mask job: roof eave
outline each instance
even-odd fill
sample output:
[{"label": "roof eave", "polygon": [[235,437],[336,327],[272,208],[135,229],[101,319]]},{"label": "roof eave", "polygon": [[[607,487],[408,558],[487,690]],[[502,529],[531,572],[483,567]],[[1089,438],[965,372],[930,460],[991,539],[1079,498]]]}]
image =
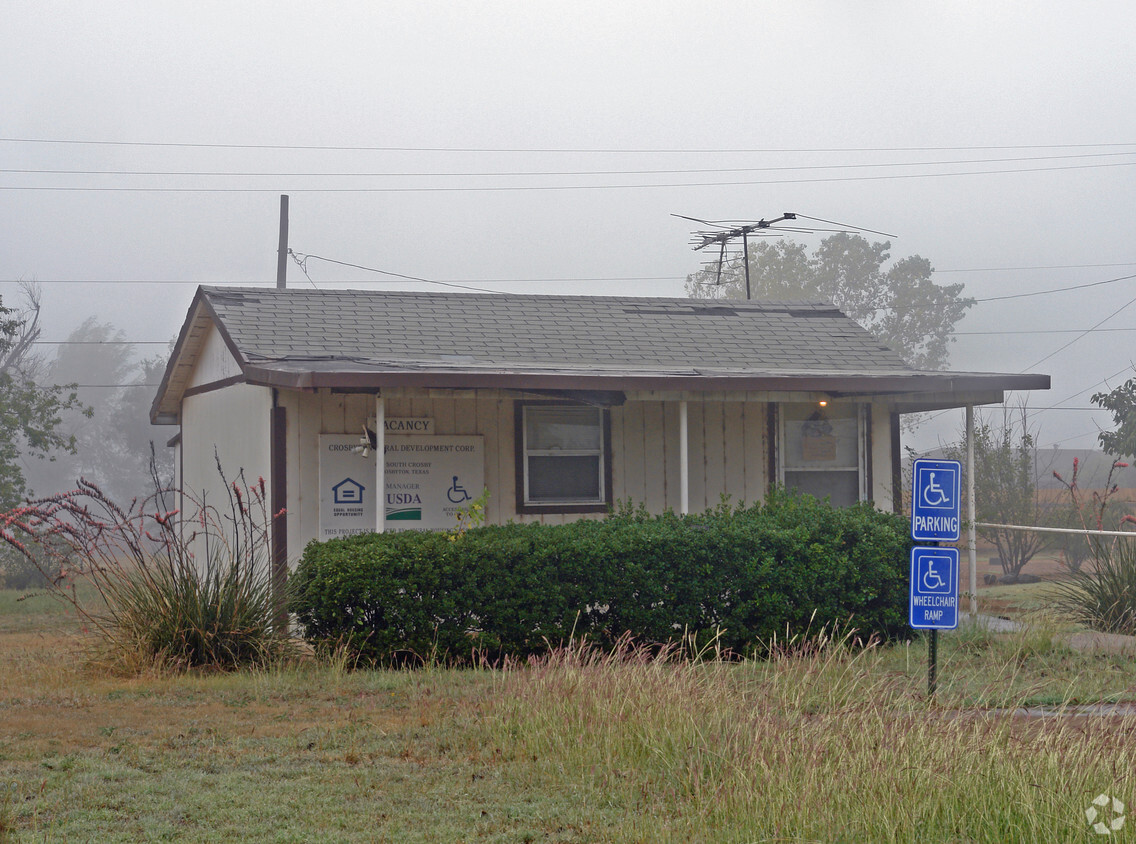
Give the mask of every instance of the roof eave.
[{"label": "roof eave", "polygon": [[211,323],[218,331],[237,364],[242,370],[246,364],[243,354],[225,327],[205,294],[205,287],[199,286],[190,305],[150,409],[151,423],[155,425],[178,424],[181,400],[185,391],[185,384],[177,382],[175,377],[181,367],[188,367],[190,374],[196,363],[196,356],[199,351],[202,338],[200,330],[205,323]]},{"label": "roof eave", "polygon": [[964,393],[989,394],[993,391],[1050,389],[1050,376],[982,373],[843,373],[835,372],[811,374],[745,373],[660,373],[640,372],[598,373],[494,370],[490,371],[442,370],[391,371],[282,369],[248,363],[244,368],[248,383],[294,390],[332,389],[374,391],[386,387],[418,387],[462,389],[677,390],[700,392],[728,390],[768,391],[818,391],[841,395],[934,393],[955,396]]}]

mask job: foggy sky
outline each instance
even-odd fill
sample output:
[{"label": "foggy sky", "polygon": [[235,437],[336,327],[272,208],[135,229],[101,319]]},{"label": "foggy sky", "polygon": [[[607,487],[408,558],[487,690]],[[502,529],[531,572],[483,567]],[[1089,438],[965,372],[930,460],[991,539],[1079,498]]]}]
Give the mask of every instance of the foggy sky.
[{"label": "foggy sky", "polygon": [[[706,257],[689,251],[689,225],[669,214],[750,221],[791,211],[893,233],[892,255],[930,258],[940,283],[965,282],[967,295],[982,299],[1108,280],[1136,273],[1132,206],[1136,177],[1135,7],[1128,3],[985,2],[611,3],[272,3],[8,2],[0,43],[0,296],[15,305],[17,278],[42,281],[46,338],[59,340],[90,314],[117,323],[132,340],[169,340],[184,319],[196,283],[272,284],[275,273],[279,194],[291,194],[291,246],[295,251],[407,275],[511,292],[684,296],[683,281]],[[1077,334],[966,334],[952,348],[952,370],[1052,373],[1054,389],[1027,397],[1031,407],[1088,407],[1088,395],[1130,376],[1136,302],[1094,332],[1035,367]],[[1136,298],[1136,278],[1072,292],[978,304],[958,329],[963,332],[1088,329]],[[314,260],[288,270],[291,287],[362,282],[376,289],[439,289]],[[1048,411],[1034,416],[1041,442],[1093,448],[1098,412]],[[944,415],[912,441],[918,446],[955,435],[962,413]],[[28,170],[189,172],[189,176],[21,173]],[[585,176],[501,174],[612,171]],[[131,141],[127,146],[47,141]]]}]

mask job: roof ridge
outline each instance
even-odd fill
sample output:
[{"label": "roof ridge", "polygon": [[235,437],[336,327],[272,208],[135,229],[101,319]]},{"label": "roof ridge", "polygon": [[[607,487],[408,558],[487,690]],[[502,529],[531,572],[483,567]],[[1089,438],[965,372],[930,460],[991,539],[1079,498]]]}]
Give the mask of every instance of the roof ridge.
[{"label": "roof ridge", "polygon": [[356,288],[341,288],[319,289],[266,287],[234,285],[203,285],[199,289],[209,297],[223,297],[227,294],[253,294],[271,297],[282,295],[314,296],[331,295],[378,297],[397,297],[478,300],[500,299],[505,300],[548,301],[552,300],[643,303],[650,302],[690,306],[711,305],[722,307],[760,309],[772,306],[783,308],[789,306],[840,310],[833,302],[816,299],[716,299],[685,297],[632,296],[528,293],[485,293],[458,291],[391,291]]}]

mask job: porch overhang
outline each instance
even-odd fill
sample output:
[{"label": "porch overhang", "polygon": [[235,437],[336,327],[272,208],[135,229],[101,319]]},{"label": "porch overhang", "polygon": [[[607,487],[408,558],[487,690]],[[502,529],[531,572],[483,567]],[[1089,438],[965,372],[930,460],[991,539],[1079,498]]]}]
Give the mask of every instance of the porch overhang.
[{"label": "porch overhang", "polygon": [[665,371],[533,369],[454,369],[434,367],[403,368],[357,365],[345,369],[341,361],[311,362],[276,361],[245,364],[244,370],[247,383],[290,390],[311,391],[323,388],[374,393],[384,388],[495,389],[525,391],[609,393],[652,390],[696,393],[734,391],[825,393],[835,398],[873,397],[902,413],[1001,403],[1007,390],[1049,390],[1049,375],[940,372],[782,372],[691,369]]}]

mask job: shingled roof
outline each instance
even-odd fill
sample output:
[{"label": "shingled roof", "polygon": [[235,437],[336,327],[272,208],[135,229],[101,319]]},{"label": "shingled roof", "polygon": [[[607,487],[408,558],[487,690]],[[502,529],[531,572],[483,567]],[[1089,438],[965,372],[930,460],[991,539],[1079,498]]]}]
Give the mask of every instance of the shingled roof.
[{"label": "shingled roof", "polygon": [[201,287],[196,295],[152,410],[155,421],[172,421],[209,323],[217,327],[248,383],[296,389],[323,387],[367,390],[385,386],[490,387],[523,389],[822,390],[849,392],[898,392],[960,389],[959,379],[971,379],[970,389],[1048,389],[1048,376],[1001,376],[917,371],[829,303],[647,298]]}]

